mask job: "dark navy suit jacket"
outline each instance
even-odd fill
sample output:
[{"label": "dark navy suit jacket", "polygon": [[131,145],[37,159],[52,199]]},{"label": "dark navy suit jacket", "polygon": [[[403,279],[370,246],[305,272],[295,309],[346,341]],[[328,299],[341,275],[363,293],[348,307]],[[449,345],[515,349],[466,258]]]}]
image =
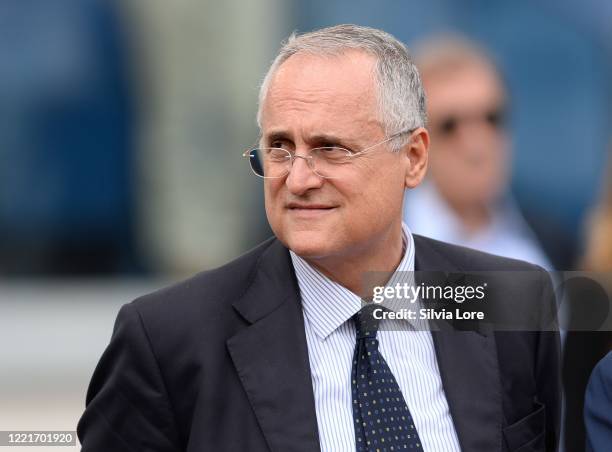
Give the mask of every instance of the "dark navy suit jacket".
[{"label": "dark navy suit jacket", "polygon": [[609,352],[597,365],[594,369],[590,378],[586,393],[584,414],[587,438],[587,444],[586,449],[590,452],[604,452],[612,450],[612,352]]},{"label": "dark navy suit jacket", "polygon": [[[233,262],[127,304],[119,312],[111,340],[94,373],[87,395],[87,406],[77,428],[83,452],[274,451],[320,451],[315,407],[299,290],[287,248],[273,238]],[[444,390],[463,452],[528,451],[555,451],[558,439],[560,407],[559,340],[557,332],[530,332],[458,331],[448,326],[432,333]],[[501,305],[508,315],[523,305],[536,317],[553,298],[549,276],[539,268],[523,262],[493,256],[415,235],[415,270],[454,272],[477,270],[523,270],[531,276],[521,281],[513,281],[501,290]]]}]

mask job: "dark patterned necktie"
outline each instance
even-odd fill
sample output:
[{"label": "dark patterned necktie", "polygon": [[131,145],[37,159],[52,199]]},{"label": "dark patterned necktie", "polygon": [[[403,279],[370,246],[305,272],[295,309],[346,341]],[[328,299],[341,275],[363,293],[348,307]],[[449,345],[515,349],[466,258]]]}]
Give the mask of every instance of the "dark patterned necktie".
[{"label": "dark patterned necktie", "polygon": [[352,394],[354,423],[356,436],[356,450],[360,452],[385,451],[422,450],[421,443],[410,412],[395,378],[378,349],[378,341],[376,337],[380,320],[373,319],[372,312],[380,305],[367,305],[353,317],[356,325],[357,339],[352,368]]}]

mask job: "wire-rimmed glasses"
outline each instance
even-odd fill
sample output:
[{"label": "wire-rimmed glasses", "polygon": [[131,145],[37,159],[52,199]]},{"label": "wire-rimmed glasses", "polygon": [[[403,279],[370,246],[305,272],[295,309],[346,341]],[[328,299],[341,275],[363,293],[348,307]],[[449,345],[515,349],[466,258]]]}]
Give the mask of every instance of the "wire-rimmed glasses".
[{"label": "wire-rimmed glasses", "polygon": [[385,143],[407,133],[412,133],[415,129],[409,129],[397,133],[359,152],[355,152],[339,146],[319,147],[310,149],[307,155],[297,155],[288,150],[281,147],[256,148],[245,151],[242,155],[249,160],[252,171],[257,176],[264,178],[280,178],[286,176],[291,170],[294,161],[298,158],[304,159],[313,172],[323,178],[334,178],[334,172],[339,165],[343,165]]}]

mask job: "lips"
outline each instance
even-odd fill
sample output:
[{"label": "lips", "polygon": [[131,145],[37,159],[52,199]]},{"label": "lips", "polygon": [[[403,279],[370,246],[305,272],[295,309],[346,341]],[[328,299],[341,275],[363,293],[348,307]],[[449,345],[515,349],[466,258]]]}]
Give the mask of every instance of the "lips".
[{"label": "lips", "polygon": [[311,204],[293,203],[289,203],[286,207],[290,210],[330,210],[336,207],[337,206],[333,206],[321,204]]},{"label": "lips", "polygon": [[296,203],[287,203],[286,208],[291,215],[297,218],[306,219],[312,220],[313,219],[319,218],[335,210],[337,206],[324,204]]}]

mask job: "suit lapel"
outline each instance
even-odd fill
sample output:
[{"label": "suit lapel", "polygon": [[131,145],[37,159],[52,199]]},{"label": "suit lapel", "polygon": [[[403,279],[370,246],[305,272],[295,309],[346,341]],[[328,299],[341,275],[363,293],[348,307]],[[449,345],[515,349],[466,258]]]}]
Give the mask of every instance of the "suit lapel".
[{"label": "suit lapel", "polygon": [[[446,322],[439,322],[433,327],[439,330],[432,332],[438,364],[445,393],[462,450],[468,452],[501,450],[502,446],[501,432],[502,428],[502,395],[495,340],[491,332],[483,330],[477,331],[458,331]],[[428,239],[415,235],[415,271],[432,271],[455,272],[461,271],[431,246]]]},{"label": "suit lapel", "polygon": [[[299,291],[288,252],[279,242],[275,241],[262,255],[251,284],[242,297],[233,306],[250,325],[228,340],[227,345],[240,379],[271,451],[311,451],[320,449],[310,370]],[[495,342],[491,332],[456,331],[446,323],[439,323],[439,331],[432,331],[438,364],[445,393],[462,450],[468,452],[501,450],[502,397]],[[431,246],[426,239],[415,235],[415,270],[420,271],[441,271],[456,272],[460,270]]]},{"label": "suit lapel", "polygon": [[271,451],[310,451],[319,450],[316,416],[301,304],[297,284],[288,252],[277,240],[261,256],[250,286],[242,297],[234,303],[234,307],[250,324],[227,341],[227,346],[241,381]]}]

